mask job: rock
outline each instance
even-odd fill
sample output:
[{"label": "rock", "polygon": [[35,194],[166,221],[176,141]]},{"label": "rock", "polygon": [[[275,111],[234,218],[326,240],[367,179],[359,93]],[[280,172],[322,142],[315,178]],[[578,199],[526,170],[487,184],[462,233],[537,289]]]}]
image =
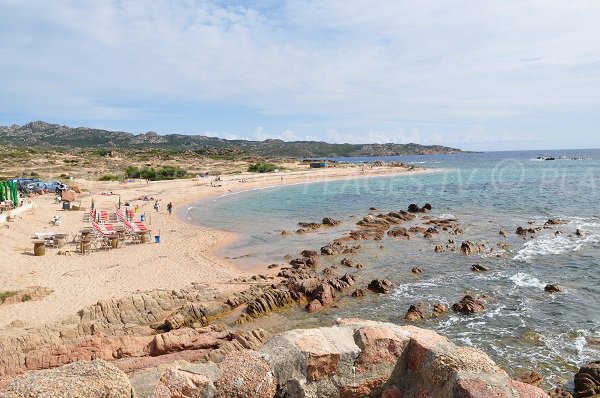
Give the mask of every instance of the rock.
[{"label": "rock", "polygon": [[318,229],[322,227],[322,224],[311,222],[299,222],[298,224],[303,230],[308,231]]},{"label": "rock", "polygon": [[600,345],[600,338],[590,337],[588,336],[586,339],[587,343],[591,345]]},{"label": "rock", "polygon": [[485,306],[483,302],[469,295],[465,295],[458,303],[453,304],[452,309],[453,311],[468,314],[483,312],[485,310]]},{"label": "rock", "polygon": [[516,380],[520,381],[524,383],[538,387],[542,384],[543,380],[543,376],[537,372],[533,371],[528,371],[521,373],[517,376]]},{"label": "rock", "polygon": [[370,228],[387,228],[390,226],[390,222],[383,217],[375,217],[372,215],[368,215],[361,220],[356,223],[357,225]]},{"label": "rock", "polygon": [[384,279],[375,279],[370,282],[368,286],[368,289],[376,293],[380,293],[385,294],[390,293],[391,289],[393,288],[393,284],[388,280]]},{"label": "rock", "polygon": [[488,271],[488,268],[485,267],[479,264],[474,264],[471,266],[471,270],[478,272],[481,272]]},{"label": "rock", "polygon": [[500,236],[504,237],[508,237],[508,233],[506,231],[502,230],[499,233]]},{"label": "rock", "polygon": [[37,301],[42,299],[51,294],[53,291],[52,289],[39,286],[31,286],[17,292],[13,296],[5,297],[0,303],[3,305],[16,304],[29,301]]},{"label": "rock", "polygon": [[357,289],[350,295],[353,297],[364,297],[366,294],[366,292],[362,289]]},{"label": "rock", "polygon": [[335,293],[333,288],[329,283],[323,282],[314,290],[311,296],[311,301],[307,307],[308,312],[314,312],[320,310],[324,306],[330,305],[334,302],[335,298]]},{"label": "rock", "polygon": [[9,384],[2,396],[6,398],[37,397],[123,398],[130,398],[132,389],[129,379],[126,374],[114,366],[102,360],[77,362],[52,369],[33,372],[23,377],[16,379]]},{"label": "rock", "polygon": [[291,260],[289,263],[292,267],[297,268],[317,268],[319,264],[319,262],[318,257],[302,257],[304,258],[299,258]]},{"label": "rock", "polygon": [[360,245],[348,245],[338,241],[334,241],[333,243],[330,243],[320,249],[322,255],[348,254],[354,254],[360,249]]},{"label": "rock", "polygon": [[546,292],[555,293],[560,292],[564,292],[564,290],[560,285],[556,284],[547,284],[544,289]]},{"label": "rock", "polygon": [[378,208],[374,207],[370,207],[369,210],[374,211],[380,210]]},{"label": "rock", "polygon": [[579,229],[577,229],[575,233],[575,235],[579,237],[583,236],[583,234],[581,230]]},{"label": "rock", "polygon": [[526,236],[527,234],[527,229],[522,227],[518,227],[515,232],[517,235]]},{"label": "rock", "polygon": [[560,386],[559,386],[554,389],[548,392],[548,395],[552,398],[573,398],[573,395],[562,387]]},{"label": "rock", "polygon": [[393,324],[352,319],[337,320],[334,327],[289,331],[275,336],[260,349],[259,353],[270,366],[278,382],[277,396],[291,398],[328,398],[341,397],[348,398],[371,397],[390,398],[413,397],[429,398],[436,397],[476,398],[491,397],[548,398],[542,390],[513,380],[482,352],[470,347],[458,347],[445,338],[431,331],[411,326],[400,327]]},{"label": "rock", "polygon": [[349,238],[352,240],[382,240],[385,234],[385,228],[368,228],[356,231],[351,231],[349,234]]},{"label": "rock", "polygon": [[485,245],[482,243],[473,242],[469,241],[466,241],[461,244],[461,248],[460,249],[463,254],[468,255],[483,253],[485,250]]},{"label": "rock", "polygon": [[400,239],[403,239],[407,240],[411,239],[411,235],[406,228],[400,227],[396,227],[394,228],[389,230],[387,233],[388,236]]},{"label": "rock", "polygon": [[434,251],[437,253],[441,253],[445,251],[445,249],[443,245],[436,245]]},{"label": "rock", "polygon": [[600,361],[594,361],[582,366],[574,377],[575,391],[574,398],[598,398],[600,395]]},{"label": "rock", "polygon": [[300,254],[302,256],[306,258],[316,258],[320,257],[319,253],[317,251],[313,250],[303,250]]},{"label": "rock", "polygon": [[282,230],[280,234],[281,236],[285,236],[290,235],[290,232],[286,230]]},{"label": "rock", "polygon": [[270,264],[267,268],[269,269],[278,268],[279,266],[279,264]]},{"label": "rock", "polygon": [[544,225],[548,226],[550,225],[554,225],[567,224],[568,222],[568,220],[558,219],[550,219],[546,221]]},{"label": "rock", "polygon": [[268,363],[253,352],[244,351],[227,356],[220,364],[222,375],[215,383],[216,392],[215,398],[271,398],[275,396],[277,385],[277,380],[274,376]]},{"label": "rock", "polygon": [[346,267],[351,267],[359,269],[365,267],[360,263],[356,262],[350,259],[345,258],[341,260],[341,265],[348,266]]},{"label": "rock", "polygon": [[177,312],[165,320],[166,328],[167,331],[177,329],[197,323],[203,326],[208,325],[207,315],[208,309],[203,305],[196,303],[187,303],[180,308]]},{"label": "rock", "polygon": [[419,321],[420,320],[424,320],[426,317],[424,311],[422,310],[424,306],[423,303],[420,303],[416,305],[411,305],[408,310],[404,317],[404,320],[411,322]]},{"label": "rock", "polygon": [[422,274],[423,271],[418,267],[413,267],[411,270],[412,273],[417,274]]},{"label": "rock", "polygon": [[326,218],[323,218],[322,223],[323,225],[332,226],[342,225],[341,221],[328,217],[324,217]]},{"label": "rock", "polygon": [[237,324],[243,324],[251,322],[255,319],[246,313],[242,313],[235,322]]},{"label": "rock", "polygon": [[503,242],[498,242],[497,245],[500,249],[507,251],[510,251],[511,249],[511,248],[510,244]]},{"label": "rock", "polygon": [[435,305],[434,303],[432,315],[433,317],[437,317],[441,316],[447,312],[448,310],[448,306],[442,303],[436,303]]},{"label": "rock", "polygon": [[214,385],[210,377],[201,374],[197,374],[177,369],[166,369],[162,374],[158,384],[154,392],[153,398],[183,398],[212,397],[216,393]]},{"label": "rock", "polygon": [[249,303],[246,310],[248,314],[253,317],[265,314],[274,310],[286,307],[292,304],[293,300],[289,291],[288,290],[273,288],[269,288],[264,291],[264,293]]}]

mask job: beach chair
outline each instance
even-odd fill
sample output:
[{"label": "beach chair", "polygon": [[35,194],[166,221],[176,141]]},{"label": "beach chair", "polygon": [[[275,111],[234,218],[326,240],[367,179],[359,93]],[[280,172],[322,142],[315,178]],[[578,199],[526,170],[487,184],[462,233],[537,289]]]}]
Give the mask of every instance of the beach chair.
[{"label": "beach chair", "polygon": [[100,224],[92,220],[91,224],[94,229],[96,248],[104,248],[109,249],[111,248],[110,239],[118,237],[118,233],[114,229],[113,225],[109,224],[112,228],[112,230],[106,228],[106,224]]}]

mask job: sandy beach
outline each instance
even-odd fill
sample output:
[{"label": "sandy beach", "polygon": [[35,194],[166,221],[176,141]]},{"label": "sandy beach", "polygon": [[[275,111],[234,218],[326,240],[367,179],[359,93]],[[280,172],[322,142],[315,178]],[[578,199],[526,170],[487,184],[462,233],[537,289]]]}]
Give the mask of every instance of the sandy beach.
[{"label": "sandy beach", "polygon": [[[54,193],[30,198],[35,208],[17,216],[16,221],[0,224],[0,283],[2,291],[18,291],[31,286],[39,286],[52,289],[51,294],[39,300],[0,305],[0,326],[3,335],[20,333],[25,330],[68,319],[76,314],[79,310],[100,300],[159,289],[171,290],[189,286],[192,282],[210,287],[223,294],[243,289],[244,285],[227,282],[245,274],[225,260],[211,254],[215,249],[228,243],[235,236],[221,231],[190,225],[179,218],[188,204],[213,196],[271,186],[315,182],[338,179],[358,178],[423,172],[427,170],[411,170],[395,167],[374,167],[363,170],[359,167],[346,166],[317,170],[292,171],[286,173],[264,174],[245,173],[220,177],[220,181],[213,181],[214,177],[154,182],[136,181],[127,183],[74,180],[71,185],[78,185],[82,190],[75,203],[89,210],[93,198],[96,208],[115,212],[120,200],[139,207],[136,219],[143,213],[146,217],[146,223],[154,235],[161,235],[161,244],[151,243],[138,245],[126,243],[123,247],[111,250],[100,250],[84,255],[80,255],[75,244],[67,244],[63,249],[47,248],[44,256],[33,256],[32,237],[34,233],[49,232],[69,234],[68,241],[90,223],[82,221],[85,211],[63,211],[61,205],[55,202]],[[154,200],[138,200],[144,196],[160,201],[160,212],[153,210]],[[174,205],[174,213],[170,216],[165,207],[169,201]],[[50,222],[55,215],[61,217],[61,225],[55,226]],[[58,250],[67,251],[66,255],[58,255]]]}]

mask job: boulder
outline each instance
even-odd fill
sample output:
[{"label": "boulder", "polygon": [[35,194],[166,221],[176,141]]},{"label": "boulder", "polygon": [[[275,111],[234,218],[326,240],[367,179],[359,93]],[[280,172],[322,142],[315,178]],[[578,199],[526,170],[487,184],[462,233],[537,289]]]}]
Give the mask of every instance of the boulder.
[{"label": "boulder", "polygon": [[471,266],[471,270],[473,271],[480,272],[488,271],[488,268],[485,267],[479,264],[474,264]]},{"label": "boulder", "polygon": [[426,317],[424,311],[424,307],[423,303],[419,303],[416,305],[411,305],[408,310],[404,317],[404,320],[411,322],[419,321],[420,320],[424,320]]},{"label": "boulder", "polygon": [[574,398],[596,398],[600,397],[600,361],[594,361],[582,366],[574,377],[575,391]]},{"label": "boulder", "polygon": [[240,352],[226,356],[219,366],[222,372],[221,377],[214,382],[216,390],[215,398],[245,398],[249,397],[258,398],[271,398],[275,396],[277,385],[277,380],[274,376],[268,363],[255,353],[247,351]]},{"label": "boulder", "polygon": [[215,395],[215,388],[213,382],[210,377],[202,374],[198,374],[174,368],[169,368],[164,371],[154,392],[153,398],[190,398],[211,397]]},{"label": "boulder", "polygon": [[375,279],[370,282],[368,286],[368,289],[376,293],[380,293],[385,294],[390,293],[391,289],[393,288],[393,284],[389,280],[383,279]]},{"label": "boulder", "polygon": [[353,292],[352,292],[351,296],[354,297],[363,297],[367,294],[366,293],[363,289],[358,288],[360,289],[357,289]]},{"label": "boulder", "polygon": [[524,383],[532,385],[538,387],[542,384],[543,380],[543,376],[537,372],[533,371],[527,371],[519,374],[516,379]]},{"label": "boulder", "polygon": [[477,242],[466,241],[461,244],[461,248],[460,249],[463,254],[468,255],[476,254],[485,252],[485,244]]},{"label": "boulder", "polygon": [[341,221],[329,217],[325,217],[324,219],[323,217],[322,223],[323,225],[332,226],[336,226],[342,224]]},{"label": "boulder", "polygon": [[413,267],[411,270],[412,273],[417,274],[422,274],[423,271],[418,267]]},{"label": "boulder", "polygon": [[544,289],[547,292],[552,293],[563,292],[564,290],[560,285],[556,284],[547,284]]},{"label": "boulder", "polygon": [[459,302],[452,305],[452,311],[468,314],[483,312],[485,310],[485,306],[483,302],[469,295],[465,295]]},{"label": "boulder", "polygon": [[339,241],[335,241],[328,244],[320,249],[322,255],[348,254],[354,254],[360,249],[360,245],[348,245]]},{"label": "boulder", "polygon": [[307,258],[317,258],[320,256],[318,252],[314,250],[304,250],[300,253],[302,257]]},{"label": "boulder", "polygon": [[436,303],[435,305],[434,303],[432,315],[433,317],[437,317],[441,316],[447,312],[448,310],[448,306],[442,303]]},{"label": "boulder", "polygon": [[76,362],[53,369],[38,371],[12,381],[7,387],[1,397],[8,398],[37,397],[103,398],[131,398],[132,389],[129,379],[126,374],[114,366],[102,360]]}]

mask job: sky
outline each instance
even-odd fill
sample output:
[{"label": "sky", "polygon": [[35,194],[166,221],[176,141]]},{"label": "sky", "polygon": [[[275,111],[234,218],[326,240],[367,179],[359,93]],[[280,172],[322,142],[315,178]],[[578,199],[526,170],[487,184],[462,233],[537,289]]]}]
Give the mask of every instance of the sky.
[{"label": "sky", "polygon": [[0,0],[0,125],[23,124],[35,120],[140,133],[150,131],[250,139],[317,140],[340,143],[402,143],[439,144],[470,150],[600,148],[600,1],[582,0],[455,0],[449,1],[284,0],[224,1],[178,0]]}]

